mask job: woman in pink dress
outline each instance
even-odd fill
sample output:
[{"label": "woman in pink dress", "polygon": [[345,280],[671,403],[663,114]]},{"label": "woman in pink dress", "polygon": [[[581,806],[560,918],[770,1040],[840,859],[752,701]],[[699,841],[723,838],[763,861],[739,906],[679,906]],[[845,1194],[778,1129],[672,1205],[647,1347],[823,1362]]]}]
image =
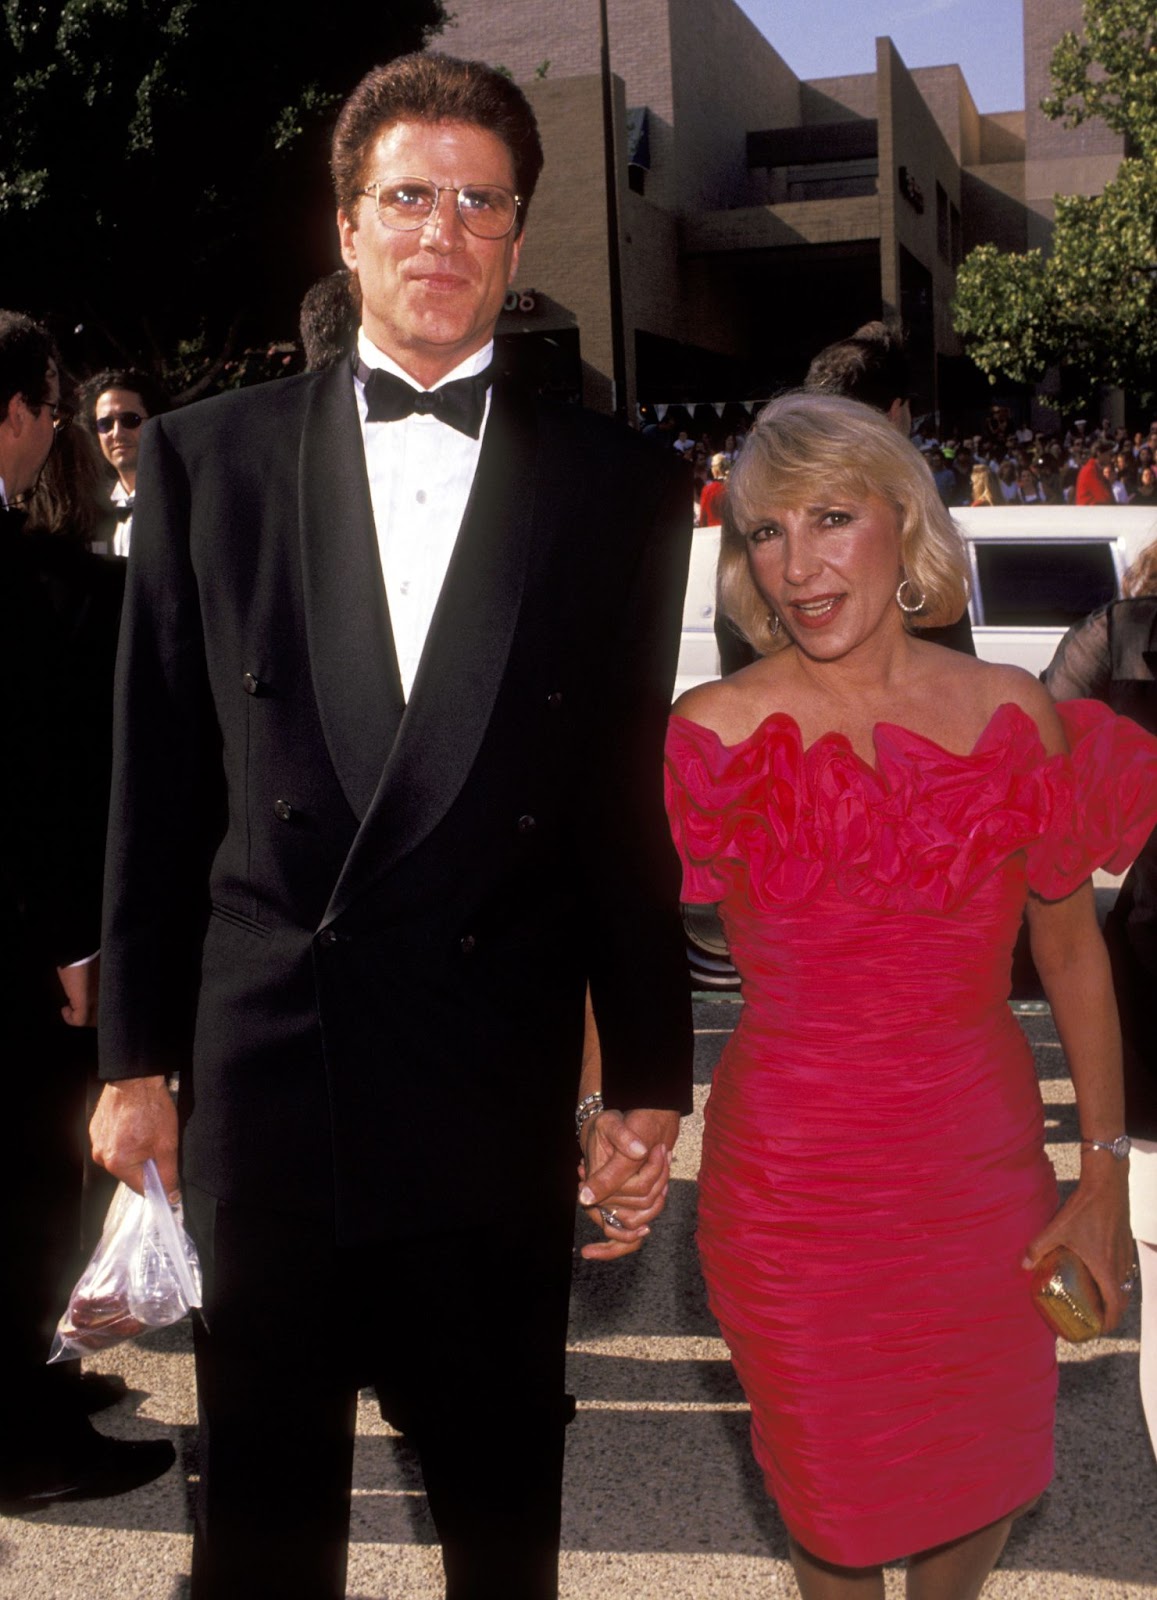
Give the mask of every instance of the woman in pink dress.
[{"label": "woman in pink dress", "polygon": [[[1032,1304],[1028,1268],[1056,1244],[1069,1245],[1092,1269],[1115,1327],[1133,1284],[1119,1039],[1108,967],[1088,878],[1096,864],[1124,862],[1157,821],[1157,745],[1132,724],[1087,701],[1057,709],[1034,678],[920,641],[908,629],[954,621],[966,600],[965,552],[921,456],[873,410],[833,396],[791,394],[765,408],[731,474],[721,571],[723,604],[762,658],[731,678],[693,689],[678,702],[668,742],[669,809],[688,901],[718,901],[746,1001],[707,1103],[698,1239],[711,1301],[751,1404],[753,1449],[785,1523],[804,1600],[882,1600],[882,1563],[907,1557],[909,1600],[967,1600],[979,1594],[1016,1517],[1050,1482],[1056,1372],[1054,1338]],[[1031,1053],[1007,1005],[1012,947],[1026,904],[1033,950],[1074,1080],[1082,1141],[1080,1183],[1059,1210]]]}]

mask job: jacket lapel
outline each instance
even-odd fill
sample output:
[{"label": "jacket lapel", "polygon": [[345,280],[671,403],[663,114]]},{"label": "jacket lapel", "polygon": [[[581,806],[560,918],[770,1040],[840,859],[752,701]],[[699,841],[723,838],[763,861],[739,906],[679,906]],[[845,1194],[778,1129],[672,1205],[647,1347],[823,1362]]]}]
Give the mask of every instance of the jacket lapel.
[{"label": "jacket lapel", "polygon": [[353,384],[344,361],[318,376],[305,418],[299,460],[299,498],[306,633],[315,695],[330,756],[346,798],[360,822],[370,807],[401,720],[404,703],[386,602]]},{"label": "jacket lapel", "polygon": [[353,900],[431,832],[448,811],[465,782],[485,733],[504,674],[516,626],[530,551],[538,433],[530,399],[498,381],[495,386],[475,481],[427,638],[410,700],[370,807],[334,891],[324,922],[338,916]]}]

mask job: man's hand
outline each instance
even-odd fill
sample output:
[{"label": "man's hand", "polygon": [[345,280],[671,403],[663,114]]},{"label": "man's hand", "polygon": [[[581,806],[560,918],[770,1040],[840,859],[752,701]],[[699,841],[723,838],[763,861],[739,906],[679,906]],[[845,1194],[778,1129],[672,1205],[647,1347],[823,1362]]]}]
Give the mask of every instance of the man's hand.
[{"label": "man's hand", "polygon": [[609,1108],[590,1120],[584,1145],[585,1159],[580,1174],[583,1180],[578,1199],[605,1235],[602,1241],[584,1246],[581,1253],[585,1259],[609,1260],[638,1251],[650,1231],[649,1225],[664,1209],[669,1183],[670,1153],[678,1137],[680,1118],[675,1111],[638,1109],[624,1115]]},{"label": "man's hand", "polygon": [[94,1160],[138,1193],[143,1193],[143,1163],[151,1157],[156,1163],[161,1183],[172,1202],[180,1198],[177,1165],[178,1129],[176,1110],[163,1076],[151,1076],[106,1083],[90,1124]]},{"label": "man's hand", "polygon": [[99,955],[87,963],[57,968],[57,974],[67,1002],[60,1010],[65,1024],[74,1027],[95,1027],[97,1019],[100,962]]}]

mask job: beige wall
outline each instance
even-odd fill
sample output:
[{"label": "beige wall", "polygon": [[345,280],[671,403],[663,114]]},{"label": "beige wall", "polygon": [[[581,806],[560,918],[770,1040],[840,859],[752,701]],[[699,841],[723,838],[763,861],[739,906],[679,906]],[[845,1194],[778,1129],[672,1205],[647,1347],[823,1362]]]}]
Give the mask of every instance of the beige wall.
[{"label": "beige wall", "polygon": [[877,113],[876,88],[874,74],[869,73],[809,80],[801,85],[801,120],[805,125],[859,118],[875,119]]},{"label": "beige wall", "polygon": [[540,301],[533,314],[505,316],[500,331],[544,331],[577,326],[581,331],[581,354],[584,364],[584,403],[603,410],[609,409],[609,387],[612,373],[601,81],[598,75],[554,81],[535,81],[525,87],[538,119],[546,157],[544,172],[530,211],[516,286],[523,291],[534,289]]},{"label": "beige wall", "polygon": [[980,119],[980,149],[976,161],[981,164],[993,162],[1017,162],[1024,164],[1026,114],[1022,111],[983,115]]},{"label": "beige wall", "polygon": [[746,159],[747,132],[796,125],[800,119],[800,84],[792,71],[733,0],[687,0],[671,6],[671,43],[675,117],[675,157],[678,173],[678,210],[683,214],[707,208],[748,204],[766,197],[764,174],[749,172]]},{"label": "beige wall", "polygon": [[910,69],[912,79],[932,114],[955,160],[961,164],[969,164],[979,159],[980,141],[980,117],[965,79],[959,67],[952,65],[928,68]]},{"label": "beige wall", "polygon": [[[596,75],[600,69],[598,10],[595,0],[454,0],[452,21],[438,38],[438,47],[452,54],[504,66],[523,87],[535,81],[555,82],[577,76]],[[671,76],[668,0],[608,0],[608,32],[612,71],[624,81],[626,106],[648,106],[651,110],[651,144],[658,198],[674,204],[673,99]],[[536,71],[549,61],[545,80],[536,79]]]},{"label": "beige wall", "polygon": [[[937,183],[943,188],[949,203],[962,213],[960,168],[932,112],[922,96],[916,82],[889,39],[877,39],[877,79],[879,87],[880,152],[881,272],[882,300],[889,315],[902,313],[901,246],[932,275],[932,328],[936,352],[949,355],[959,352],[959,341],[953,329],[949,310],[955,283],[954,267],[939,252],[937,218]],[[923,197],[923,211],[917,210],[901,192],[899,174],[901,166],[916,180]]]}]

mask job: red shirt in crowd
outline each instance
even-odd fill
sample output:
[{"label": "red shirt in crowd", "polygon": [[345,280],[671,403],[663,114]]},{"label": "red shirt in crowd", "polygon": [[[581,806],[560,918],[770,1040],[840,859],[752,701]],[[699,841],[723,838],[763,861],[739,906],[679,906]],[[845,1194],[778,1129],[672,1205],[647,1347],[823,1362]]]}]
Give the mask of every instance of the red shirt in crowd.
[{"label": "red shirt in crowd", "polygon": [[1080,505],[1111,505],[1115,503],[1111,488],[1095,458],[1083,463],[1078,473],[1075,488],[1075,504]]}]

